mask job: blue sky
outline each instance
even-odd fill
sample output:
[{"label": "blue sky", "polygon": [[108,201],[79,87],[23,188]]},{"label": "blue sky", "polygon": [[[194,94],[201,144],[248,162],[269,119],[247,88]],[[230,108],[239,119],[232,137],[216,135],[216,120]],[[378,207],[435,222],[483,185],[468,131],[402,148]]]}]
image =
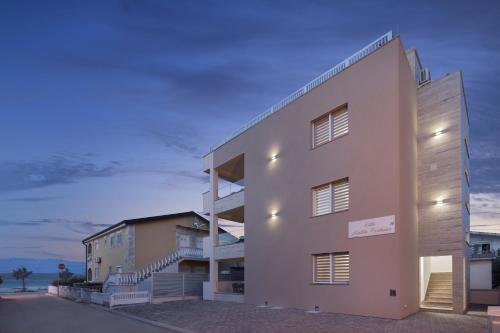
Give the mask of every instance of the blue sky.
[{"label": "blue sky", "polygon": [[84,255],[80,240],[85,236],[121,219],[201,209],[201,193],[207,189],[208,178],[201,172],[201,156],[213,145],[265,109],[388,30],[400,34],[406,47],[417,47],[424,65],[430,69],[434,78],[462,69],[471,120],[472,164],[472,223],[482,230],[500,230],[498,219],[500,215],[500,138],[498,108],[500,104],[500,3],[496,1],[346,1],[335,3],[331,1],[251,1],[1,1],[0,7],[0,257],[61,258],[80,261]]}]

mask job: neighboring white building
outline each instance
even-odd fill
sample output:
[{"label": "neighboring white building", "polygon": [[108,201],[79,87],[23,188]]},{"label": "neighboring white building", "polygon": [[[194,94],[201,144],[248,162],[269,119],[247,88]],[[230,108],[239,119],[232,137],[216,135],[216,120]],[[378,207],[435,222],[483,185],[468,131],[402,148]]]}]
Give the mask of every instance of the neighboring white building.
[{"label": "neighboring white building", "polygon": [[493,279],[492,264],[494,259],[498,256],[498,252],[500,248],[500,234],[483,232],[470,232],[470,245],[472,250],[470,264],[470,289],[475,290],[483,290],[492,289],[493,285]]},{"label": "neighboring white building", "polygon": [[500,233],[476,232],[470,232],[470,242],[473,254],[473,255],[486,254],[494,251],[497,256],[500,248]]}]

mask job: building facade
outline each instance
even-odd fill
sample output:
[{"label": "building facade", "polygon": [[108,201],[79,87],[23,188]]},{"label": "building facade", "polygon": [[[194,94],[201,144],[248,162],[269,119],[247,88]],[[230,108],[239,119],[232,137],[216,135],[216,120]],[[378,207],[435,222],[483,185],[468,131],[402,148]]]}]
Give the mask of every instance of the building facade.
[{"label": "building facade", "polygon": [[[210,257],[210,281],[204,284],[204,298],[234,301],[266,306],[280,306],[390,318],[402,318],[424,307],[437,308],[462,313],[467,305],[468,269],[466,234],[468,227],[468,117],[460,72],[432,82],[429,72],[422,67],[416,50],[405,51],[400,38],[388,33],[272,107],[208,153],[203,160],[203,170],[210,174],[210,190],[203,194],[204,211],[210,218],[210,235],[205,253]],[[226,220],[241,223],[244,228],[244,242],[221,244],[217,235],[218,222]]]},{"label": "building facade", "polygon": [[[156,261],[183,249],[193,249],[191,258],[177,262],[168,268],[173,272],[208,272],[208,264],[202,257],[202,250],[203,238],[208,237],[208,220],[194,212],[185,212],[181,213],[125,220],[88,237],[83,240],[85,247],[87,280],[93,282],[104,282],[109,275],[120,273],[124,274],[138,272],[146,268]],[[199,260],[196,260],[196,249],[199,253]]]}]

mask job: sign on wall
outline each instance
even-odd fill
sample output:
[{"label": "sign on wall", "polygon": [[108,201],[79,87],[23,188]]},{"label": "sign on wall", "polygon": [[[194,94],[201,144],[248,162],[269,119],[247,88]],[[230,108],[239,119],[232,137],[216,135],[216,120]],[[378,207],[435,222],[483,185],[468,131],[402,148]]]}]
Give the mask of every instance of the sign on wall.
[{"label": "sign on wall", "polygon": [[363,220],[349,222],[349,226],[348,235],[349,238],[362,237],[373,236],[385,234],[395,233],[395,215],[381,217]]}]

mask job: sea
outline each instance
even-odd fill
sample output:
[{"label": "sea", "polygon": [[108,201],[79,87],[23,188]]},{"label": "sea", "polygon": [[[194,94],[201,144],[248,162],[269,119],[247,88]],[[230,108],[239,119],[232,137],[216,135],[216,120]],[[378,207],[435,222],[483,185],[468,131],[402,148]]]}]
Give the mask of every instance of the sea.
[{"label": "sea", "polygon": [[[32,292],[38,292],[47,291],[47,287],[52,284],[53,281],[57,279],[58,275],[57,273],[32,273],[29,277],[25,279],[26,287],[27,291]],[[0,294],[19,292],[22,290],[22,280],[17,280],[13,277],[11,272],[7,273],[0,273],[3,279],[3,283],[0,286]]]}]

